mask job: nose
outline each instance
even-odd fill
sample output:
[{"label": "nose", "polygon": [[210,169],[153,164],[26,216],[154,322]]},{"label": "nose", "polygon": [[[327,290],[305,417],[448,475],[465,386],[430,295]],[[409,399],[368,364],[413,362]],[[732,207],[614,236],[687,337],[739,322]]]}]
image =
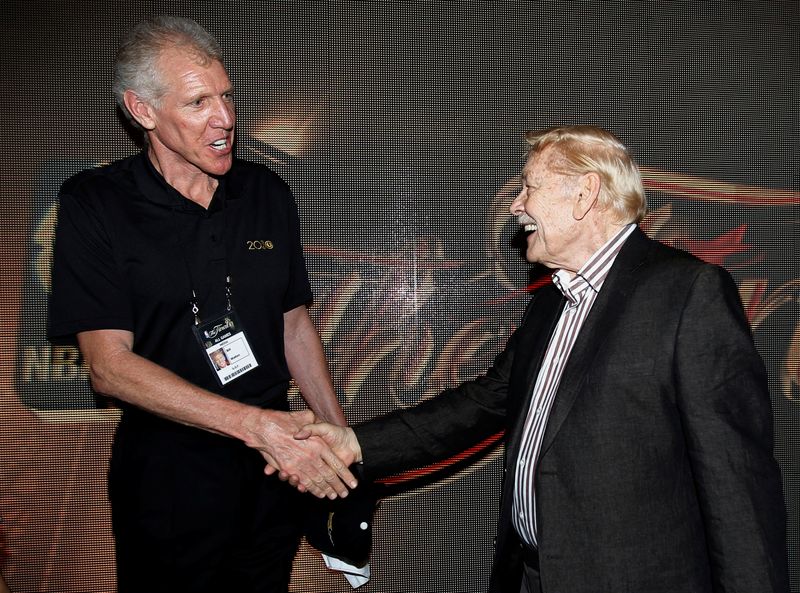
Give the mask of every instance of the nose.
[{"label": "nose", "polygon": [[234,129],[235,121],[235,110],[232,103],[221,97],[217,102],[211,122],[210,122],[212,126],[228,130]]},{"label": "nose", "polygon": [[525,190],[523,187],[514,199],[511,204],[509,210],[512,215],[518,216],[524,212]]}]

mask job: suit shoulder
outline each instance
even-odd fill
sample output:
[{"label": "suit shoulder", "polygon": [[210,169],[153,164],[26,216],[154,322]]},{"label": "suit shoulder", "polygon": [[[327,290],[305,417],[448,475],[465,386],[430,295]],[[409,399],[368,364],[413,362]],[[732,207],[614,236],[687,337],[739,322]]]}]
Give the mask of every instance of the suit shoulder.
[{"label": "suit shoulder", "polygon": [[666,244],[656,239],[648,239],[651,246],[651,258],[662,261],[673,261],[678,265],[702,265],[704,262],[692,254],[684,250],[674,246]]},{"label": "suit shoulder", "polygon": [[728,285],[733,284],[733,280],[728,271],[720,266],[706,261],[682,249],[665,244],[660,241],[649,239],[650,249],[645,259],[646,267],[655,275],[661,277],[666,276],[672,278],[672,283],[692,285],[700,278],[716,278],[716,282]]},{"label": "suit shoulder", "polygon": [[644,254],[643,262],[655,268],[677,268],[687,271],[699,269],[705,266],[712,266],[709,263],[686,251],[675,246],[666,244],[656,239],[652,239],[643,235],[646,246]]}]

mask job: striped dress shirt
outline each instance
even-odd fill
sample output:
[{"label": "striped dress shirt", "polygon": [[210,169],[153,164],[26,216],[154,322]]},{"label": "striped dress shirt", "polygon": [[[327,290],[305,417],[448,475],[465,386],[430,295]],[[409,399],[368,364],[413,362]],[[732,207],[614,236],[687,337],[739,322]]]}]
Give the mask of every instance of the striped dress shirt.
[{"label": "striped dress shirt", "polygon": [[535,470],[551,408],[567,361],[577,337],[622,246],[637,225],[628,224],[591,256],[572,279],[565,270],[557,270],[553,275],[553,281],[565,297],[566,302],[547,348],[535,385],[523,430],[520,451],[516,467],[514,496],[512,513],[514,526],[522,540],[531,547],[538,547],[535,505]]}]

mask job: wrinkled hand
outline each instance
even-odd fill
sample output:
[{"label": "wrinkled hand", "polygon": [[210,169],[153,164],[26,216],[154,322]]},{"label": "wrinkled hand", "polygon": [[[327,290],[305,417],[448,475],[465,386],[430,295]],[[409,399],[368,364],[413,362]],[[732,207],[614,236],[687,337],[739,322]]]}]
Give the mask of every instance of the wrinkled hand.
[{"label": "wrinkled hand", "polygon": [[362,461],[362,452],[356,436],[352,428],[334,425],[329,423],[320,422],[303,426],[293,437],[297,440],[303,440],[315,438],[320,438],[324,440],[336,456],[348,466],[353,463]]},{"label": "wrinkled hand", "polygon": [[308,492],[319,498],[329,498],[346,497],[350,488],[357,487],[357,481],[348,468],[349,464],[342,461],[331,449],[322,438],[314,437],[298,440],[293,437],[302,427],[315,420],[313,412],[309,410],[294,412],[283,412],[272,410],[259,410],[246,419],[246,428],[249,437],[245,440],[247,445],[260,451],[267,462],[265,473],[269,475],[279,472],[281,479],[287,480],[301,492]]}]

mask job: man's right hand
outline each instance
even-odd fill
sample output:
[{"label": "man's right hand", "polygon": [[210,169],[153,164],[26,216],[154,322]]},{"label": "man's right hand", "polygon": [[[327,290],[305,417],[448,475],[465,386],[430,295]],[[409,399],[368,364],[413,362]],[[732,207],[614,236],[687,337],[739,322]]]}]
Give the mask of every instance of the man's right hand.
[{"label": "man's right hand", "polygon": [[340,459],[348,465],[362,461],[362,452],[356,436],[352,428],[345,426],[339,426],[328,423],[321,422],[303,426],[294,436],[295,439],[300,441],[310,439],[316,437],[323,439],[335,454]]},{"label": "man's right hand", "polygon": [[268,464],[265,471],[268,475],[279,471],[282,479],[286,479],[301,492],[308,492],[320,498],[327,497],[331,499],[348,496],[349,488],[357,487],[357,480],[348,468],[350,464],[347,458],[341,459],[322,438],[309,434],[303,439],[297,439],[293,436],[315,419],[312,411],[286,412],[258,409],[248,416],[245,427],[249,436],[245,441],[247,445],[260,451]]}]

